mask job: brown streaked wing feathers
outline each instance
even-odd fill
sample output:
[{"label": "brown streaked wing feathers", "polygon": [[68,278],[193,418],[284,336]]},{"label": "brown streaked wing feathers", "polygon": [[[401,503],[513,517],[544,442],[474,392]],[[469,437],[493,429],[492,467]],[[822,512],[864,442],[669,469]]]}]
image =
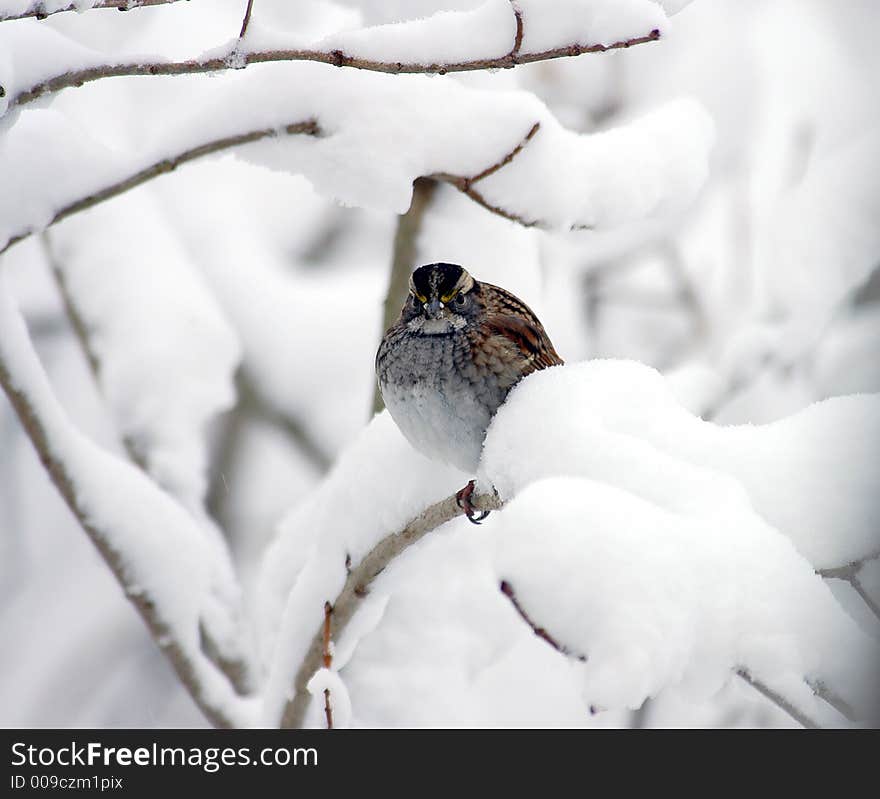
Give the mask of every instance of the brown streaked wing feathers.
[{"label": "brown streaked wing feathers", "polygon": [[490,298],[486,308],[487,318],[483,325],[487,333],[501,336],[509,339],[516,344],[525,357],[529,360],[531,367],[526,373],[556,365],[560,365],[564,362],[556,352],[545,330],[533,312],[517,298],[502,288],[483,283],[488,290]]}]

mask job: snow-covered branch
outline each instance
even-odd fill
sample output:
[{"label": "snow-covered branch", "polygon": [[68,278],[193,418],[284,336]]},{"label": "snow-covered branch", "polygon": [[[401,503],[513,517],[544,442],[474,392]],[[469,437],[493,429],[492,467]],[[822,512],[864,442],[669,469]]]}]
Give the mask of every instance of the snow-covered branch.
[{"label": "snow-covered branch", "polygon": [[[55,167],[70,177],[63,183],[33,180],[29,162],[21,155],[34,149],[31,118],[22,118],[8,134],[0,165],[11,186],[27,192],[32,202],[0,203],[0,252],[38,230],[202,156],[247,144],[239,153],[246,159],[306,176],[317,189],[344,204],[402,213],[410,206],[413,182],[424,175],[443,179],[492,212],[524,224],[550,228],[609,227],[641,217],[671,212],[690,201],[705,178],[713,127],[702,108],[687,100],[676,101],[619,128],[590,136],[566,131],[541,103],[522,93],[499,93],[411,77],[389,82],[368,73],[343,74],[301,65],[302,81],[257,79],[248,74],[226,88],[203,87],[204,102],[173,128],[156,130],[148,146],[129,153],[109,149],[60,116],[43,127],[43,147]],[[396,114],[376,114],[376,108],[395,108],[407,106],[408,125],[420,135],[401,137]],[[297,145],[266,146],[275,133],[306,134]],[[146,126],[163,117],[144,108]],[[300,109],[299,121],[290,124],[291,108]],[[202,142],[203,130],[215,131],[215,137]],[[393,159],[377,158],[386,149],[393,150]]]},{"label": "snow-covered branch", "polygon": [[[337,641],[359,608],[362,599],[367,596],[374,579],[408,548],[442,525],[464,514],[456,499],[456,495],[452,495],[427,507],[403,528],[384,537],[354,566],[347,564],[347,577],[341,591],[331,603],[333,626]],[[285,728],[302,727],[311,698],[308,686],[312,677],[321,667],[325,657],[326,645],[325,622],[323,618],[313,637],[305,656],[296,672],[292,697],[285,707],[280,724]],[[471,501],[477,511],[499,510],[503,504],[496,494],[490,492],[474,496]]]},{"label": "snow-covered branch", "polygon": [[[278,129],[274,128],[257,130],[211,140],[155,162],[111,184],[76,199],[60,208],[45,226],[47,228],[67,218],[120,195],[150,180],[173,171],[183,164],[211,154],[280,134],[317,136],[321,133],[315,120],[309,120],[287,124]],[[0,254],[32,234],[35,230],[28,230],[12,234],[0,250]]]},{"label": "snow-covered branch", "polygon": [[499,587],[502,594],[507,597],[519,616],[531,629],[536,636],[548,644],[559,653],[569,657],[573,657],[579,661],[586,662],[587,656],[583,654],[575,654],[563,643],[559,641],[550,634],[546,628],[535,623],[519,601],[513,586],[507,580],[502,580]]},{"label": "snow-covered branch", "polygon": [[[198,58],[180,61],[140,59],[109,64],[96,57],[76,53],[65,70],[53,73],[39,72],[39,79],[27,85],[4,85],[3,90],[8,97],[7,110],[33,101],[45,95],[111,77],[161,75],[183,75],[239,69],[258,63],[304,61],[390,74],[438,74],[511,68],[517,65],[632,47],[659,39],[667,17],[659,6],[647,0],[628,0],[630,14],[613,15],[600,13],[611,0],[581,0],[573,10],[571,0],[567,0],[565,14],[554,19],[553,2],[489,0],[473,11],[439,13],[430,18],[334,34],[309,47],[259,47],[267,38],[277,42],[277,34],[261,30],[251,19],[249,2],[239,36],[228,44]],[[10,43],[15,58],[16,39]]]},{"label": "snow-covered branch", "polygon": [[[499,205],[489,202],[479,190],[474,188],[474,184],[490,176],[510,163],[532,139],[540,128],[540,122],[535,122],[521,141],[512,149],[496,162],[470,178],[441,172],[430,177],[449,183],[484,208],[504,218],[517,223],[525,227],[546,226],[546,222],[536,219],[526,218],[519,214],[505,209]],[[571,229],[586,229],[590,225],[575,222],[571,224]]]},{"label": "snow-covered branch", "polygon": [[[803,726],[812,729],[822,726],[805,711],[780,693],[753,676],[748,669],[740,667],[734,670],[735,674]],[[537,637],[544,641],[560,654],[584,662],[588,659],[587,655],[573,653],[567,645],[556,638],[544,627],[535,622],[517,597],[514,587],[506,580],[500,583],[500,591],[510,602],[517,613]],[[810,686],[814,694],[831,704],[849,720],[853,720],[852,710],[843,703],[835,703],[823,685]]]},{"label": "snow-covered branch", "polygon": [[69,3],[57,2],[46,2],[46,0],[24,0],[24,2],[7,2],[0,4],[0,22],[30,18],[41,20],[58,13],[73,11],[81,13],[93,9],[112,9],[120,11],[127,11],[147,7],[172,4],[181,0],[73,0]]},{"label": "snow-covered branch", "polygon": [[73,427],[54,396],[29,340],[24,322],[4,288],[0,286],[0,384],[56,488],[113,573],[129,601],[133,604],[196,704],[216,727],[229,727],[247,724],[248,711],[233,686],[202,649],[208,615],[216,622],[223,611],[215,603],[222,597],[213,595],[218,586],[214,584],[223,565],[213,561],[215,553],[201,531],[176,504],[136,468],[98,448]]},{"label": "snow-covered branch", "polygon": [[874,553],[840,567],[821,569],[817,571],[823,578],[840,579],[848,582],[875,616],[880,620],[880,605],[875,597],[868,592],[859,576],[862,569],[869,563],[877,561],[880,557],[880,553]]}]

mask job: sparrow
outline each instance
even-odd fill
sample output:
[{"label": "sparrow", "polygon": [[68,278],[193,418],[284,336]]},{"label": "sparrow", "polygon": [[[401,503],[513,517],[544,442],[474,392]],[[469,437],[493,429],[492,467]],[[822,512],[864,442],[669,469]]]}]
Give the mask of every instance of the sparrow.
[{"label": "sparrow", "polygon": [[[534,371],[563,364],[538,318],[522,300],[503,288],[474,279],[462,266],[449,263],[434,263],[418,267],[409,278],[409,294],[397,320],[385,333],[375,358],[378,386],[387,410],[409,443],[430,459],[447,463],[465,472],[474,473],[480,460],[487,427],[515,384]],[[474,479],[456,494],[457,501],[471,522],[478,523],[489,513],[478,515],[470,500],[474,490]]]}]

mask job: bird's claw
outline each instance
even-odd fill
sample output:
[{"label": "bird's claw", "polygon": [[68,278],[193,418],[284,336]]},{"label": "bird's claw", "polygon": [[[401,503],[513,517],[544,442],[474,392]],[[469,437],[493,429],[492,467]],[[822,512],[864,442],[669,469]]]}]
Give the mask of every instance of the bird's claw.
[{"label": "bird's claw", "polygon": [[456,494],[456,503],[465,513],[469,521],[474,524],[479,524],[489,515],[489,511],[481,511],[477,516],[477,510],[471,502],[471,498],[475,489],[475,481],[472,480]]}]

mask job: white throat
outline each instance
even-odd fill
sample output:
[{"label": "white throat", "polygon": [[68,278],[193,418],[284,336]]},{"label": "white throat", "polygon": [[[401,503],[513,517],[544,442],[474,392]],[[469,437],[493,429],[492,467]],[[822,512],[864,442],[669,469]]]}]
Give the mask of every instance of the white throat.
[{"label": "white throat", "polygon": [[416,317],[407,323],[407,328],[410,332],[419,333],[430,335],[438,335],[447,333],[453,330],[458,330],[466,325],[466,321],[463,316],[452,314],[454,315],[444,317],[437,319],[429,319],[421,315]]}]

